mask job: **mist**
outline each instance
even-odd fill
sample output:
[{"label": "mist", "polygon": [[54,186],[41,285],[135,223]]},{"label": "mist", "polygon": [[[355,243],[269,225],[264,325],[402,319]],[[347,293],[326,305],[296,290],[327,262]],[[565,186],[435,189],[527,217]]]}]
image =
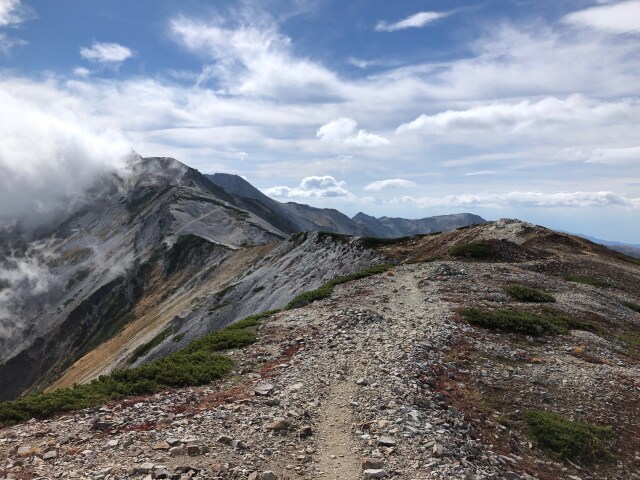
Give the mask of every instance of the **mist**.
[{"label": "mist", "polygon": [[131,151],[130,143],[120,131],[102,130],[91,128],[89,119],[80,111],[74,110],[74,104],[58,97],[44,96],[29,96],[23,91],[13,92],[0,85],[0,103],[2,110],[0,117],[0,227],[20,222],[39,223],[65,211],[83,195],[99,175],[123,168],[125,158]]}]

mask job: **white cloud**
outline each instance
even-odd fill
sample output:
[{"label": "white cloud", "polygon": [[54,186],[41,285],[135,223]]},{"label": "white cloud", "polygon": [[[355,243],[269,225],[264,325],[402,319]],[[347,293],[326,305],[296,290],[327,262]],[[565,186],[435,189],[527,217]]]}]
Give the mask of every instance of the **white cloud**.
[{"label": "white cloud", "polygon": [[204,67],[199,80],[201,86],[213,79],[225,93],[241,95],[275,97],[292,103],[303,102],[319,102],[329,100],[337,100],[341,98],[342,84],[335,74],[320,64],[304,58],[296,58],[291,51],[291,39],[279,33],[275,24],[265,18],[254,24],[255,19],[250,19],[234,28],[230,27],[221,19],[213,19],[209,22],[183,17],[172,19],[170,26],[171,32],[175,40],[187,49],[215,62]]},{"label": "white cloud", "polygon": [[33,16],[30,10],[22,4],[20,0],[0,0],[0,27],[4,27],[21,23],[27,20]]},{"label": "white cloud", "polygon": [[475,176],[486,176],[497,175],[498,173],[497,171],[485,170],[484,171],[480,171],[464,173],[466,174],[464,175],[470,177]]},{"label": "white cloud", "polygon": [[112,64],[120,63],[130,58],[134,55],[133,51],[127,47],[117,43],[98,42],[94,42],[90,47],[81,47],[80,52],[81,56],[87,60],[94,61],[99,63]]},{"label": "white cloud", "polygon": [[596,149],[588,156],[587,163],[597,163],[610,164],[631,163],[640,165],[640,146],[634,146],[636,147],[614,148],[600,148]]},{"label": "white cloud", "polygon": [[481,130],[495,130],[511,133],[556,126],[560,124],[597,124],[613,120],[618,121],[626,119],[640,118],[640,102],[636,99],[626,99],[608,102],[590,100],[582,95],[574,94],[562,100],[551,96],[537,102],[526,100],[515,103],[493,103],[464,110],[449,110],[433,115],[422,114],[413,121],[400,125],[396,131],[400,133],[415,130],[431,133],[444,133],[448,131],[476,129]]},{"label": "white cloud", "polygon": [[439,19],[450,15],[450,12],[433,12],[426,11],[417,13],[397,22],[390,24],[384,21],[379,22],[376,26],[376,31],[392,32],[410,28],[420,28]]},{"label": "white cloud", "polygon": [[569,14],[564,17],[564,21],[574,25],[591,28],[609,33],[620,34],[636,34],[640,33],[640,1],[636,0],[630,0],[617,3],[594,7],[574,12]]},{"label": "white cloud", "polygon": [[395,188],[407,188],[416,186],[415,182],[403,179],[399,179],[389,179],[378,181],[373,182],[365,186],[364,189],[366,191],[379,191],[384,189]]},{"label": "white cloud", "polygon": [[92,121],[73,109],[74,100],[61,96],[46,89],[25,88],[28,84],[23,84],[21,89],[11,89],[0,82],[0,102],[3,112],[0,118],[0,219],[15,219],[41,215],[45,217],[61,208],[68,207],[73,199],[80,197],[91,184],[98,174],[116,168],[122,158],[130,152],[129,143],[117,131],[91,128]]},{"label": "white cloud", "polygon": [[[14,27],[23,22],[32,19],[34,16],[32,10],[22,4],[20,0],[0,0],[0,28],[7,27]],[[29,43],[19,38],[14,38],[8,35],[4,32],[0,31],[0,54],[8,55],[13,47],[25,45]]]},{"label": "white cloud", "polygon": [[0,53],[8,55],[13,48],[17,46],[23,46],[29,43],[21,39],[11,37],[7,35],[3,32],[0,32]]},{"label": "white cloud", "polygon": [[79,77],[87,77],[91,74],[91,70],[88,69],[83,67],[77,67],[73,70],[73,74]]},{"label": "white cloud", "polygon": [[272,197],[288,199],[330,198],[333,197],[349,197],[353,195],[346,189],[346,182],[342,181],[338,181],[332,176],[324,175],[326,176],[315,176],[305,177],[301,182],[298,187],[292,187],[280,186],[261,190],[267,195]]},{"label": "white cloud", "polygon": [[391,200],[395,203],[408,203],[421,208],[444,207],[450,207],[519,208],[539,207],[550,208],[577,208],[614,206],[632,208],[640,208],[640,198],[629,198],[613,192],[604,191],[600,192],[547,193],[535,192],[516,192],[495,193],[450,195],[441,197],[430,197],[416,198],[409,196],[399,197]]},{"label": "white cloud", "polygon": [[389,140],[381,136],[362,130],[357,130],[357,122],[351,118],[341,117],[330,122],[322,126],[317,130],[316,135],[320,140],[343,144],[356,147],[365,147],[365,148],[382,146],[392,144]]}]

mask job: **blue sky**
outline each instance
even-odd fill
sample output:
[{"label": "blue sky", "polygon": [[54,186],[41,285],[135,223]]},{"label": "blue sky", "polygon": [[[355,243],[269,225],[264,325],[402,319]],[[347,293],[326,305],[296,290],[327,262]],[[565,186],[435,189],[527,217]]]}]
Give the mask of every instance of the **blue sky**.
[{"label": "blue sky", "polygon": [[550,227],[640,244],[640,1],[526,0],[477,2],[410,0],[399,2],[369,0],[179,1],[0,0],[0,187],[1,213],[26,213],[35,204],[44,210],[61,191],[68,195],[89,182],[96,171],[115,165],[131,148],[145,156],[172,156],[206,173],[221,171],[240,174],[275,199],[336,208],[352,215],[357,212],[414,218],[468,210],[488,218],[517,217]]}]

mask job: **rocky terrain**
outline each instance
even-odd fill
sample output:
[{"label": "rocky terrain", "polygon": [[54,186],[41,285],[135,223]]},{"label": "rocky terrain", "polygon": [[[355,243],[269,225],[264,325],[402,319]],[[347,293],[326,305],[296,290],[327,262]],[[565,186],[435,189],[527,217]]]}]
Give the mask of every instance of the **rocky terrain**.
[{"label": "rocky terrain", "polygon": [[[257,327],[258,341],[227,353],[236,362],[231,376],[203,387],[169,390],[153,395],[127,399],[45,420],[34,420],[0,429],[0,478],[151,479],[155,478],[342,479],[379,478],[416,479],[638,479],[640,468],[640,265],[634,260],[587,241],[516,221],[503,221],[393,242],[369,242],[370,261],[384,260],[396,265],[385,273],[337,285],[330,297],[269,316]],[[534,434],[530,412],[551,412],[566,420],[572,435],[586,425],[601,442],[585,444],[582,452],[558,450],[556,430]],[[496,330],[470,321],[469,307],[488,312],[525,312],[539,318],[559,318],[565,328],[525,332],[510,324]],[[555,302],[541,304],[517,299],[507,292],[515,285],[550,295]],[[326,236],[324,248],[358,250],[356,239]],[[308,245],[317,235],[294,240]]]}]

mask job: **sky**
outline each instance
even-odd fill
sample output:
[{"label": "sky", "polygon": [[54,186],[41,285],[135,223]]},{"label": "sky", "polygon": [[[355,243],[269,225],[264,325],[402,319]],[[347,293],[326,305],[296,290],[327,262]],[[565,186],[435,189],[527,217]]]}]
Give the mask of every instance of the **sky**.
[{"label": "sky", "polygon": [[205,173],[223,172],[240,174],[272,198],[338,209],[350,215],[357,213],[415,218],[468,211],[489,219],[518,218],[553,228],[631,243],[640,243],[640,0],[613,1],[597,0],[488,0],[483,2],[427,0],[259,0],[234,1],[174,0],[0,0],[0,214],[28,215],[33,209],[48,209],[62,190],[68,195],[84,188],[97,173],[115,166],[131,149],[144,156],[171,156]]}]

